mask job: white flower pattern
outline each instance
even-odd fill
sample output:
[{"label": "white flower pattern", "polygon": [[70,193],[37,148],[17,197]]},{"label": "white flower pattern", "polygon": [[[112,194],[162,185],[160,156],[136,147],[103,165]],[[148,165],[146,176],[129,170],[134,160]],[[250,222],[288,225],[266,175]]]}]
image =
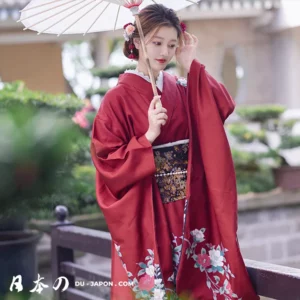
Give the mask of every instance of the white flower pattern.
[{"label": "white flower pattern", "polygon": [[218,267],[223,267],[224,263],[223,262],[224,258],[219,250],[218,250],[213,249],[209,251],[209,254],[211,265],[217,268]]},{"label": "white flower pattern", "polygon": [[194,238],[194,241],[199,242],[201,242],[205,240],[204,235],[204,233],[200,230],[196,229],[192,231],[191,230],[191,234]]},{"label": "white flower pattern", "polygon": [[153,298],[150,299],[157,300],[164,300],[165,293],[164,290],[158,289],[154,289],[154,293]]},{"label": "white flower pattern", "polygon": [[152,277],[154,277],[155,273],[155,269],[153,265],[150,265],[149,267],[145,269],[146,274]]},{"label": "white flower pattern", "polygon": [[[127,270],[126,265],[122,261],[124,267],[127,272],[129,285],[135,293],[135,299],[160,300],[167,300],[166,291],[163,281],[160,266],[154,263],[154,251],[150,249],[147,249],[148,253],[146,257],[144,262],[137,263],[141,268],[137,274],[138,278],[134,277],[132,273]],[[140,289],[141,278],[144,276],[148,276],[148,278],[154,278],[153,283],[148,283],[147,289]],[[120,250],[120,246],[115,244],[115,248],[120,258],[122,257]]]}]

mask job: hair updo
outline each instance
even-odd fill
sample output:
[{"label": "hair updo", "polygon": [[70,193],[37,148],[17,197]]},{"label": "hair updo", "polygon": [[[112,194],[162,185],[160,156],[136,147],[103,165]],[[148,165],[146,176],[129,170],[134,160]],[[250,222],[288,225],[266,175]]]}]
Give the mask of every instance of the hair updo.
[{"label": "hair updo", "polygon": [[[180,21],[177,15],[173,9],[170,9],[161,4],[153,4],[147,6],[139,12],[139,17],[142,29],[145,37],[149,33],[154,29],[159,29],[164,26],[168,27],[172,27],[176,29],[177,33],[177,36],[180,40],[182,37],[182,30],[180,25]],[[124,55],[128,58],[131,53],[130,46],[134,38],[140,38],[136,24],[134,23],[135,28],[136,28],[131,37],[129,41],[125,41],[123,51]],[[134,46],[133,53],[138,61],[139,58],[139,51]]]}]

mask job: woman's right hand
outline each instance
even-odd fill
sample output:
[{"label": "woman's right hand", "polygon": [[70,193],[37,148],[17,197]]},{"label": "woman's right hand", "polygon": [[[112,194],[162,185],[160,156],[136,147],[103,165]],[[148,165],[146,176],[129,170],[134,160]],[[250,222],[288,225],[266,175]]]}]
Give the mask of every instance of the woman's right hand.
[{"label": "woman's right hand", "polygon": [[156,104],[158,100],[159,100],[161,96],[155,96],[151,102],[148,111],[148,116],[149,126],[148,130],[145,135],[149,142],[153,143],[156,138],[160,135],[161,131],[161,126],[166,124],[166,122],[168,118],[166,109],[160,106],[159,105],[156,109]]}]

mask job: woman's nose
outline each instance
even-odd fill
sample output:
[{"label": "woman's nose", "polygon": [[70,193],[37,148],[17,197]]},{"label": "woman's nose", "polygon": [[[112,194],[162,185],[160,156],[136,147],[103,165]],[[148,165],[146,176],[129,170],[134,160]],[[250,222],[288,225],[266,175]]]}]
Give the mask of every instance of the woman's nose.
[{"label": "woman's nose", "polygon": [[161,51],[161,55],[164,56],[168,56],[168,47],[162,47]]}]

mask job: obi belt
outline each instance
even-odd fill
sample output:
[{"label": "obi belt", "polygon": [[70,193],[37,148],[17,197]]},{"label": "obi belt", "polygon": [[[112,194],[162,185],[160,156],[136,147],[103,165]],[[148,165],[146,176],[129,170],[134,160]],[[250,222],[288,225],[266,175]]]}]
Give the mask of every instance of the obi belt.
[{"label": "obi belt", "polygon": [[161,197],[163,203],[168,203],[177,201],[185,199],[186,195],[187,168],[188,164],[188,157],[189,139],[155,146],[153,148],[156,170],[155,177],[157,182]]}]

